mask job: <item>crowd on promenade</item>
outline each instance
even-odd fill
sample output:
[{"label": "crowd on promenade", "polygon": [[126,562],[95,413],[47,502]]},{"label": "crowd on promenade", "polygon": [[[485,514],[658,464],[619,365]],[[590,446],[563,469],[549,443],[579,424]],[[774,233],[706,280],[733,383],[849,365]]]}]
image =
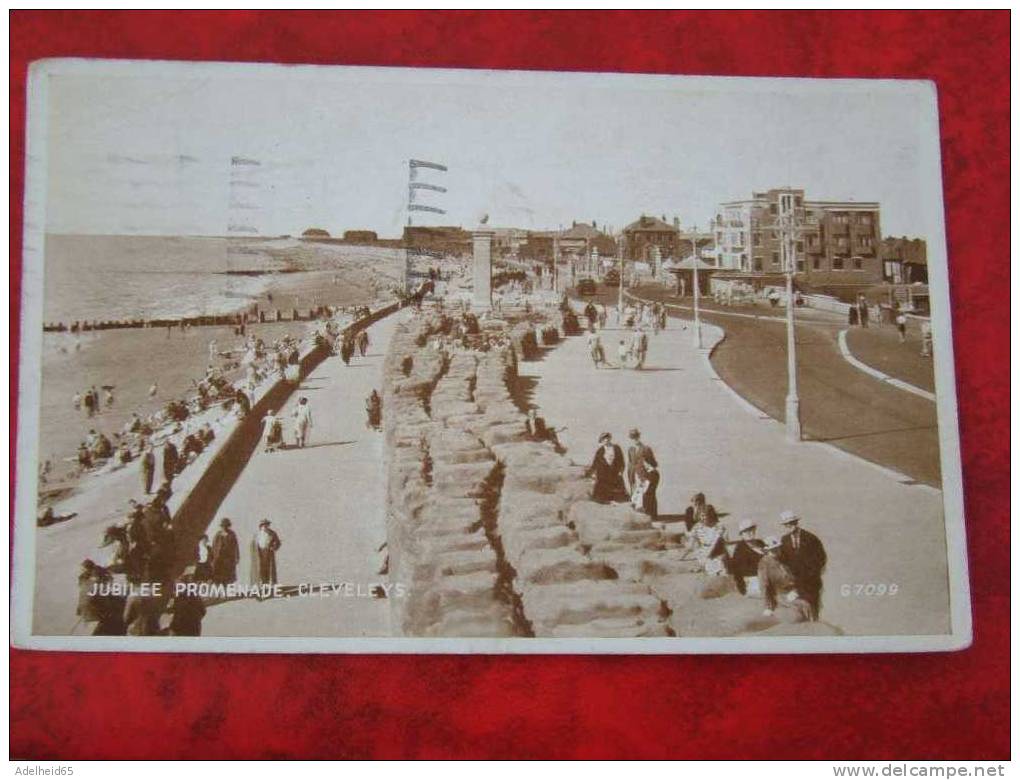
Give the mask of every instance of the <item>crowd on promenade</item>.
[{"label": "crowd on promenade", "polygon": [[268,519],[262,519],[249,545],[250,567],[249,587],[237,587],[239,566],[242,559],[240,542],[229,518],[223,518],[212,540],[203,533],[194,551],[193,562],[177,577],[175,530],[164,500],[144,508],[135,505],[128,526],[110,526],[105,532],[103,546],[111,548],[109,559],[103,566],[90,559],[83,560],[78,575],[78,621],[92,627],[92,635],[173,636],[199,636],[208,599],[253,595],[260,600],[272,592],[266,588],[278,583],[277,556],[283,542]]},{"label": "crowd on promenade", "polygon": [[[612,307],[612,315],[604,304],[597,305],[589,301],[582,310],[587,323],[587,347],[595,368],[609,367],[635,369],[644,369],[649,343],[649,334],[656,335],[666,327],[667,317],[665,306],[658,302],[629,304],[623,307]],[[608,357],[602,334],[611,319],[617,330],[630,332],[625,336],[612,338],[617,341],[614,357],[615,363]]]},{"label": "crowd on promenade", "polygon": [[[694,494],[682,517],[683,526],[680,559],[691,563],[691,570],[712,577],[730,577],[739,594],[764,600],[764,616],[772,616],[781,607],[793,610],[793,622],[816,621],[821,610],[822,576],[827,560],[824,546],[816,535],[800,527],[800,518],[792,511],[785,511],[780,515],[781,535],[759,538],[757,521],[745,519],[738,524],[736,538],[731,538],[714,507],[701,492]],[[587,473],[594,481],[592,498],[599,503],[630,503],[634,509],[648,515],[653,522],[660,521],[657,494],[661,477],[658,463],[652,448],[643,442],[639,430],[629,431],[630,445],[625,456],[622,448],[613,442],[611,433],[602,433]]]},{"label": "crowd on promenade", "polygon": [[[110,550],[102,564],[88,558],[80,565],[78,614],[81,622],[94,624],[94,634],[170,635],[198,635],[205,608],[200,588],[185,588],[183,594],[161,599],[144,593],[121,593],[112,584],[164,583],[164,595],[177,585],[235,584],[241,551],[229,519],[224,518],[211,542],[204,534],[193,552],[181,551],[184,535],[195,530],[177,527],[168,505],[175,479],[216,437],[208,420],[192,431],[186,427],[188,417],[221,402],[226,412],[242,417],[250,413],[258,385],[268,378],[296,381],[300,376],[301,342],[286,335],[269,345],[250,335],[239,352],[219,353],[214,342],[210,342],[210,358],[215,354],[228,360],[225,370],[244,369],[243,377],[234,384],[221,380],[222,374],[212,367],[200,384],[198,395],[180,402],[188,405],[188,414],[177,420],[174,415],[142,417],[134,415],[122,434],[135,436],[144,498],[130,501],[124,521],[106,528],[99,548]],[[310,338],[315,347],[337,353],[348,363],[355,350],[365,357],[370,342],[365,330],[353,334],[345,327],[351,320],[368,316],[369,307],[355,307],[320,321]],[[253,583],[263,585],[277,582],[275,555],[281,540],[264,519],[251,545]],[[312,429],[312,412],[307,398],[301,397],[295,407],[294,426],[295,446],[304,446]],[[381,396],[374,390],[365,402],[368,426],[377,429],[381,426]],[[278,420],[271,410],[263,421],[265,439],[281,436]],[[156,440],[159,435],[162,480],[153,493],[157,475]],[[55,521],[51,507],[39,518],[42,526]],[[160,615],[169,614],[169,625],[160,627]],[[191,562],[179,577],[183,555]]]}]

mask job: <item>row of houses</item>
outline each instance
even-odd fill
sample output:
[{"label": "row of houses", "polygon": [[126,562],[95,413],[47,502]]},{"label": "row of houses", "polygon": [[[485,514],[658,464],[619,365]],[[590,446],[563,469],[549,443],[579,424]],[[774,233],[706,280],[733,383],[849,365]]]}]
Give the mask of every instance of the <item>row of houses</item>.
[{"label": "row of houses", "polygon": [[[883,282],[909,284],[927,281],[926,245],[922,239],[882,238],[880,205],[876,202],[811,200],[803,189],[786,187],[752,193],[749,199],[722,202],[705,230],[682,229],[679,217],[642,215],[615,234],[604,225],[574,221],[568,229],[537,231],[493,226],[493,255],[535,263],[552,263],[553,258],[597,268],[592,258],[618,258],[621,252],[626,260],[642,262],[657,270],[664,263],[680,264],[696,256],[717,271],[752,278],[779,275],[791,266],[804,286],[822,288],[856,287]],[[472,232],[455,226],[406,226],[403,236],[403,245],[434,254],[466,255],[472,251]]]}]

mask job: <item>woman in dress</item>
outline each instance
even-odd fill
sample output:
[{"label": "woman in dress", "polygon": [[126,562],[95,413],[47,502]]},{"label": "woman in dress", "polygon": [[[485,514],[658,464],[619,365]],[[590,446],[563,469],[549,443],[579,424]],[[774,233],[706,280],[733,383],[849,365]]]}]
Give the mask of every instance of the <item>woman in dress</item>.
[{"label": "woman in dress", "polygon": [[282,422],[275,416],[274,412],[271,408],[263,419],[264,428],[263,431],[265,452],[273,452],[281,446],[283,437],[283,433]]},{"label": "woman in dress", "polygon": [[613,501],[629,501],[629,497],[624,483],[623,474],[625,466],[623,453],[620,447],[612,442],[612,436],[608,433],[603,433],[599,438],[599,446],[595,453],[591,464],[586,473],[590,477],[594,477],[593,500],[604,504]]}]

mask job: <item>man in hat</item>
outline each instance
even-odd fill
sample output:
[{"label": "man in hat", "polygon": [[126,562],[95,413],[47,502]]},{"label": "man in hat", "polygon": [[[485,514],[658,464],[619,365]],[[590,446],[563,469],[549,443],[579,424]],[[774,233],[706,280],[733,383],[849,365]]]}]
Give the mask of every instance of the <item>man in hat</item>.
[{"label": "man in hat", "polygon": [[607,432],[600,435],[599,440],[599,446],[595,453],[591,464],[586,472],[586,476],[594,477],[593,499],[598,502],[605,503],[612,501],[628,501],[628,495],[623,481],[624,463],[622,449],[612,442],[611,434]]},{"label": "man in hat", "polygon": [[141,467],[142,481],[144,492],[147,495],[151,493],[154,478],[156,462],[154,453],[150,444],[146,443],[144,447],[143,454],[140,461]]},{"label": "man in hat", "polygon": [[779,559],[789,570],[793,576],[797,592],[810,606],[812,620],[817,620],[820,612],[822,584],[822,575],[828,559],[819,537],[799,527],[800,518],[793,511],[787,510],[781,513],[780,520],[786,533],[782,538]]},{"label": "man in hat", "polygon": [[269,519],[262,519],[251,545],[252,561],[252,576],[253,584],[275,584],[277,580],[276,552],[281,546],[281,541],[277,533],[271,527]]},{"label": "man in hat", "polygon": [[212,548],[212,582],[219,584],[226,584],[235,582],[237,578],[236,570],[240,557],[238,540],[231,527],[231,522],[229,518],[223,518],[220,523],[220,529],[214,537]]},{"label": "man in hat", "polygon": [[630,429],[629,437],[633,443],[628,450],[628,480],[634,505],[654,520],[658,518],[656,493],[660,478],[657,461],[652,449],[641,441],[639,429]]},{"label": "man in hat", "polygon": [[[733,549],[729,557],[729,567],[730,573],[733,577],[738,590],[742,594],[747,594],[749,589],[748,583],[751,578],[757,578],[759,564],[765,550],[765,543],[757,537],[757,525],[753,520],[745,519],[740,522],[738,529],[739,539],[732,543]],[[761,591],[757,586],[761,583],[756,583],[750,588],[752,595],[756,595],[755,591]]]}]

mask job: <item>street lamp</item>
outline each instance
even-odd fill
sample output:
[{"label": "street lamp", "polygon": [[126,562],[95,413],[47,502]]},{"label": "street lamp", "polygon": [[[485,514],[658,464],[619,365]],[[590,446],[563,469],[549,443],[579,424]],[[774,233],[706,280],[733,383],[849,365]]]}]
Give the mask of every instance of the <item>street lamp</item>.
[{"label": "street lamp", "polygon": [[788,389],[785,401],[785,420],[787,439],[791,442],[800,442],[802,437],[799,410],[799,400],[797,386],[793,279],[796,268],[795,261],[795,233],[796,229],[792,207],[787,203],[787,209],[781,209],[780,228],[783,239],[783,248],[785,256],[786,286],[786,306]]},{"label": "street lamp", "polygon": [[619,273],[618,296],[618,318],[621,323],[623,320],[624,279],[624,254],[625,238],[621,233],[621,238],[619,244]]},{"label": "street lamp", "polygon": [[700,318],[700,295],[698,269],[697,244],[697,226],[693,224],[691,228],[692,234],[693,285],[694,291],[694,336],[696,348],[700,350],[703,348]]}]

